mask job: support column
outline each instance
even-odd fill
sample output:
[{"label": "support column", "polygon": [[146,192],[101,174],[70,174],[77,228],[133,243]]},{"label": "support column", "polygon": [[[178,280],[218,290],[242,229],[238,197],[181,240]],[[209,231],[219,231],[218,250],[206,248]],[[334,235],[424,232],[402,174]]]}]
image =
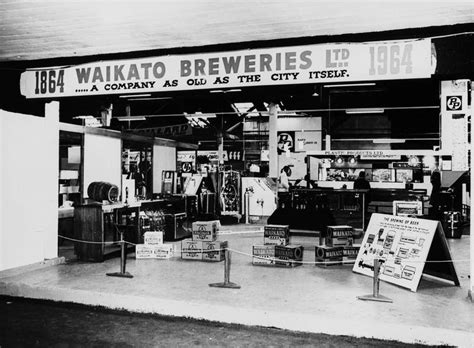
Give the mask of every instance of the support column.
[{"label": "support column", "polygon": [[276,105],[272,102],[269,106],[269,113],[268,111],[269,117],[269,177],[275,178],[279,178],[278,158],[277,141],[277,123],[278,113]]},{"label": "support column", "polygon": [[[471,228],[469,237],[470,239],[470,251],[469,255],[470,259],[470,279],[469,292],[469,296],[472,302],[474,302],[474,237]],[[472,174],[472,165],[474,158],[473,152],[471,147],[470,157],[471,169],[470,168],[471,173],[470,178],[471,178],[470,189],[469,196],[470,194],[470,205],[472,205],[472,192],[474,181]],[[474,214],[471,206],[470,209],[470,221],[472,221]],[[474,97],[474,91],[471,92],[472,97]],[[471,108],[472,111],[472,105]]]},{"label": "support column", "polygon": [[224,165],[224,147],[223,120],[223,116],[219,115],[218,123],[217,136],[217,140],[218,160],[220,165]]},{"label": "support column", "polygon": [[47,149],[56,149],[53,153],[44,154],[52,160],[48,163],[54,164],[54,168],[49,168],[50,173],[56,173],[50,178],[48,178],[48,183],[45,182],[41,183],[51,188],[52,192],[45,197],[45,207],[47,210],[48,214],[55,212],[56,214],[52,219],[55,223],[51,223],[43,229],[44,241],[43,246],[44,258],[54,258],[58,256],[58,229],[57,218],[58,196],[59,153],[59,113],[60,103],[57,101],[53,101],[45,104],[45,131],[43,134],[47,136],[43,140],[49,144]]}]

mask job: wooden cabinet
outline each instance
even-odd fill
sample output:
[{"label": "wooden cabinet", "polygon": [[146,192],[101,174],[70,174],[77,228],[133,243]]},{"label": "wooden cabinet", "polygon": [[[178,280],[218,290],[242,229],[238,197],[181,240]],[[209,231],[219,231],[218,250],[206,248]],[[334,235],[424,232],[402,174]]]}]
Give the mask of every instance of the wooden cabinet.
[{"label": "wooden cabinet", "polygon": [[165,212],[166,216],[170,215],[174,217],[173,221],[167,222],[165,226],[165,240],[173,240],[187,237],[191,234],[186,230],[182,228],[182,220],[186,219],[185,204],[184,198],[175,197],[173,198],[139,202],[131,206],[126,206],[122,204],[113,204],[109,205],[95,204],[80,205],[74,208],[74,234],[75,238],[84,242],[75,242],[75,252],[79,260],[84,261],[102,262],[108,257],[119,256],[120,246],[120,231],[124,231],[124,240],[133,244],[127,244],[128,251],[135,251],[134,244],[143,243],[142,231],[140,219],[140,212],[145,212],[151,210],[161,210]]}]

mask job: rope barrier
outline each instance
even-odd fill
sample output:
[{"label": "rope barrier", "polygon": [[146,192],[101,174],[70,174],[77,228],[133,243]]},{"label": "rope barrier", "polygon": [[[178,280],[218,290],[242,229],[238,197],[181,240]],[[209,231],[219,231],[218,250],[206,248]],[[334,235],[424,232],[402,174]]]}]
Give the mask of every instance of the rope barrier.
[{"label": "rope barrier", "polygon": [[[283,260],[278,258],[274,258],[255,255],[238,250],[233,249],[229,248],[216,248],[218,249],[204,250],[196,250],[196,252],[211,253],[218,252],[228,250],[237,254],[254,258],[276,261],[289,261],[287,260]],[[404,263],[457,263],[470,262],[470,259],[446,260],[416,260],[402,259],[401,262]],[[297,264],[309,264],[316,265],[320,264],[324,265],[335,264],[353,264],[357,261],[353,260],[333,261],[326,261],[322,262],[314,261],[300,261],[290,260]],[[106,242],[95,242],[75,239],[59,235],[58,234],[58,237],[72,241],[81,243],[92,244],[120,244],[120,241]],[[174,248],[174,253],[179,253],[183,252],[183,248]],[[125,243],[133,246],[137,246],[138,244],[126,241],[124,241]],[[192,252],[195,250],[187,250],[184,252]]]},{"label": "rope barrier", "polygon": [[58,235],[58,237],[64,239],[76,242],[88,244],[99,244],[103,245],[112,244],[117,244],[121,242],[119,241],[103,242],[99,242],[80,240],[71,238],[60,235]]}]

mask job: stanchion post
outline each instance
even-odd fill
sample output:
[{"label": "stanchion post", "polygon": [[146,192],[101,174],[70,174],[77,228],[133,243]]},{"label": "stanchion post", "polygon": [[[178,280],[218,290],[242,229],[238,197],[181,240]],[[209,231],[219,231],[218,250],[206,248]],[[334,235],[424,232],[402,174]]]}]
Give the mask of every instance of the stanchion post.
[{"label": "stanchion post", "polygon": [[120,234],[121,240],[120,239],[121,247],[121,257],[120,272],[106,273],[107,276],[121,277],[126,278],[133,278],[133,274],[132,276],[129,272],[126,272],[126,249],[124,237],[124,232],[120,230]]},{"label": "stanchion post", "polygon": [[373,294],[366,295],[362,296],[357,296],[358,299],[363,300],[392,303],[394,301],[393,300],[389,298],[379,294],[379,279],[380,263],[378,258],[374,258],[374,267],[373,288]]},{"label": "stanchion post", "polygon": [[224,282],[222,283],[212,283],[208,285],[211,287],[230,288],[235,289],[239,289],[242,287],[236,283],[230,282],[230,276],[231,256],[230,251],[226,248],[224,252],[225,256],[224,263]]}]

